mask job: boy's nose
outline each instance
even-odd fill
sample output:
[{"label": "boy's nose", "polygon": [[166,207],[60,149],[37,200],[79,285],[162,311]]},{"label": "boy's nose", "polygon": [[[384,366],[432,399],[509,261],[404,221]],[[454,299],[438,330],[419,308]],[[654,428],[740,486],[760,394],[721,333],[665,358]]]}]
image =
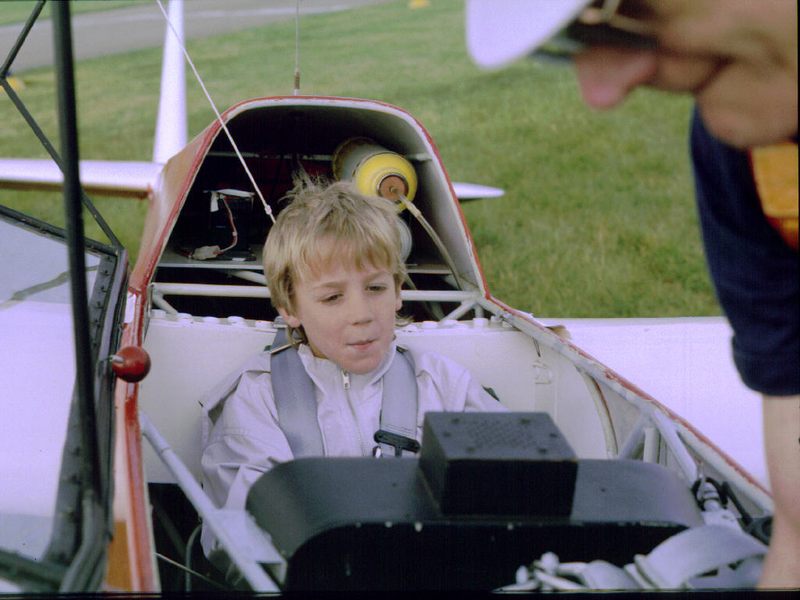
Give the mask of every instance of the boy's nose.
[{"label": "boy's nose", "polygon": [[348,319],[351,323],[356,324],[369,323],[373,318],[371,305],[367,297],[363,294],[354,294],[348,303]]}]

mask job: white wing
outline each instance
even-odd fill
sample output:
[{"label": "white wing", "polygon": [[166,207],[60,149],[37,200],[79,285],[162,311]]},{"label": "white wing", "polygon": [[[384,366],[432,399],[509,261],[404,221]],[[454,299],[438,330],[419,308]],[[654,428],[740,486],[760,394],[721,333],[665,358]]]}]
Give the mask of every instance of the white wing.
[{"label": "white wing", "polygon": [[[117,161],[97,161],[80,161],[80,176],[82,184],[87,193],[111,195],[122,195],[140,197],[146,197],[153,186],[163,165],[159,163],[149,162]],[[55,163],[48,159],[7,159],[0,159],[0,187],[15,189],[30,189],[61,190],[63,182],[63,175]]]},{"label": "white wing", "polygon": [[[80,162],[80,176],[82,185],[87,193],[98,195],[146,197],[154,185],[165,162],[186,144],[187,129],[185,81],[182,51],[176,37],[183,38],[183,0],[173,0],[169,3],[168,16],[172,26],[167,25],[165,31],[159,111],[157,119],[152,162],[84,160]],[[25,159],[3,158],[0,162],[0,187],[15,189],[30,189],[61,190],[64,176],[53,161],[48,159]]]},{"label": "white wing", "polygon": [[452,184],[457,196],[462,202],[470,200],[496,198],[504,195],[504,190],[488,186],[470,183],[460,182],[453,182]]}]

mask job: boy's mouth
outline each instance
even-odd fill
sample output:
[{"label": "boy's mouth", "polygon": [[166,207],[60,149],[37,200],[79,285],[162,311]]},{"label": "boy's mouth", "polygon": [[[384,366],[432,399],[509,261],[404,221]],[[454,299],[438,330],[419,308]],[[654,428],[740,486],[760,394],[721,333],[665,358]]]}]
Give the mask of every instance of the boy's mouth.
[{"label": "boy's mouth", "polygon": [[354,342],[347,345],[357,350],[364,350],[368,348],[375,340],[369,339],[371,340],[365,340]]}]

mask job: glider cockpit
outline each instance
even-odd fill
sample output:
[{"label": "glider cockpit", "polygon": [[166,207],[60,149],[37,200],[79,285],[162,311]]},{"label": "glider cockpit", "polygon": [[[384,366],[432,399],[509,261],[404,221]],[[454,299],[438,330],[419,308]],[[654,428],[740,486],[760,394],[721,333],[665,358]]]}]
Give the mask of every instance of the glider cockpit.
[{"label": "glider cockpit", "polygon": [[[197,516],[190,505],[175,511],[176,482],[184,489],[200,482],[202,398],[226,375],[272,342],[277,329],[261,268],[261,246],[295,172],[356,180],[365,161],[346,160],[348,149],[391,156],[389,171],[411,204],[401,213],[411,235],[407,264],[410,278],[400,296],[410,323],[397,330],[397,339],[407,347],[439,351],[466,366],[515,415],[537,415],[550,421],[553,435],[569,448],[573,478],[543,474],[542,468],[496,480],[503,467],[475,466],[453,484],[467,502],[482,481],[486,489],[503,490],[498,498],[527,497],[525,510],[447,509],[431,492],[429,464],[444,473],[453,471],[444,456],[432,461],[418,460],[375,463],[374,459],[299,459],[274,468],[252,489],[248,517],[271,535],[272,559],[264,559],[273,577],[287,588],[461,587],[483,589],[512,581],[514,569],[541,552],[560,548],[573,558],[626,560],[633,548],[642,553],[674,532],[703,523],[700,511],[685,482],[698,479],[696,462],[666,421],[590,359],[528,315],[507,308],[489,295],[459,202],[429,135],[415,119],[395,106],[348,98],[284,97],[245,101],[223,113],[225,128],[214,122],[166,165],[156,194],[165,204],[148,214],[142,255],[132,275],[132,286],[148,290],[143,344],[153,360],[150,375],[140,384],[139,405],[186,467],[187,483],[146,445],[144,459],[151,498],[166,526],[156,528],[157,545],[181,529],[183,540],[196,539]],[[529,514],[531,498],[543,498],[571,481],[572,491],[537,514]],[[384,542],[406,548],[408,559],[385,561],[379,549]],[[260,537],[250,523],[236,535]],[[612,547],[601,540],[626,540]],[[481,549],[460,554],[451,548]],[[192,546],[179,551],[192,556]]]},{"label": "glider cockpit", "polygon": [[[152,371],[140,385],[139,404],[183,461],[196,482],[200,480],[201,399],[226,375],[272,342],[276,329],[261,268],[261,246],[272,222],[261,200],[276,214],[297,170],[328,178],[353,177],[360,163],[342,154],[355,147],[368,157],[381,152],[390,158],[378,164],[379,181],[393,175],[410,185],[401,188],[412,205],[401,213],[411,235],[407,264],[410,281],[403,287],[403,313],[411,322],[397,331],[398,340],[407,347],[440,351],[463,364],[511,410],[548,412],[581,458],[606,458],[607,452],[603,424],[583,376],[575,368],[560,367],[556,352],[509,324],[495,306],[488,305],[485,284],[459,202],[430,137],[416,120],[400,109],[381,103],[355,99],[287,97],[250,100],[233,107],[222,116],[237,148],[218,124],[213,124],[165,166],[160,190],[176,190],[162,211],[151,211],[144,231],[157,243],[141,245],[153,255],[140,257],[138,265],[152,261],[156,268],[147,289],[152,302],[147,309],[144,345],[152,360]],[[155,505],[168,506],[176,478],[152,450],[145,445],[145,469]],[[582,412],[581,421],[571,417]],[[254,193],[250,178],[258,185]]]}]

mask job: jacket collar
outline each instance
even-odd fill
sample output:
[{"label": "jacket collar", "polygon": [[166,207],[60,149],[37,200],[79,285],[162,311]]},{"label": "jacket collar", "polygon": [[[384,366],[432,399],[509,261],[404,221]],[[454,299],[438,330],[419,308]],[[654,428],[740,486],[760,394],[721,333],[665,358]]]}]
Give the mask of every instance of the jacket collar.
[{"label": "jacket collar", "polygon": [[[333,382],[338,383],[342,381],[344,372],[339,365],[328,359],[315,357],[307,344],[301,344],[298,349],[299,356],[306,370],[316,385],[323,389],[327,389]],[[386,353],[378,367],[372,371],[364,374],[349,374],[351,385],[360,389],[374,384],[384,376],[397,352],[396,342],[392,341]]]}]

